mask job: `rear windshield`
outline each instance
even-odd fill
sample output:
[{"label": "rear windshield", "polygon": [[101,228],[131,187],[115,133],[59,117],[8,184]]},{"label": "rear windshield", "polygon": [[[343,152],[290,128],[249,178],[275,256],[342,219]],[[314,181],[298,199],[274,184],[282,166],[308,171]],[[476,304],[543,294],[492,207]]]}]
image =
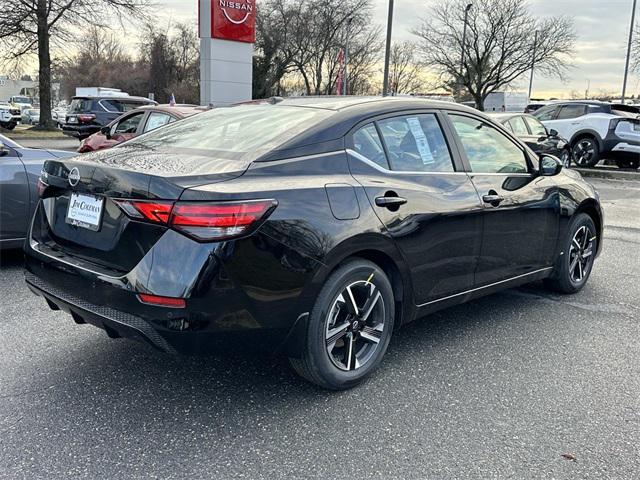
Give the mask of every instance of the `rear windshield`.
[{"label": "rear windshield", "polygon": [[92,104],[92,100],[88,99],[73,99],[69,107],[68,112],[74,114],[86,112],[91,111]]},{"label": "rear windshield", "polygon": [[23,97],[15,96],[17,97],[13,97],[14,104],[15,103],[20,103],[29,104],[31,103],[31,99],[28,97]]},{"label": "rear windshield", "polygon": [[251,161],[272,149],[284,143],[332,114],[330,110],[311,108],[260,104],[218,108],[180,121],[151,132],[126,143],[127,146],[139,147],[155,151],[182,151],[189,153],[205,155],[223,159]]}]

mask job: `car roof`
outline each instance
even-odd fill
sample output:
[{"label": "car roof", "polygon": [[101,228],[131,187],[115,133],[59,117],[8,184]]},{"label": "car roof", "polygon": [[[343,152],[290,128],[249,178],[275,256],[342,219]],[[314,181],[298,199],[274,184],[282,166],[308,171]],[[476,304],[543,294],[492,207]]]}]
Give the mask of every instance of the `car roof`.
[{"label": "car roof", "polygon": [[176,105],[172,106],[168,104],[163,104],[159,105],[148,105],[142,106],[135,110],[145,110],[154,111],[173,114],[177,116],[182,118],[190,116],[210,110],[210,107],[194,105]]},{"label": "car roof", "polygon": [[268,101],[280,105],[296,106],[318,108],[339,111],[355,107],[364,107],[373,110],[382,109],[386,109],[390,106],[397,108],[450,108],[453,106],[458,106],[462,109],[468,108],[452,102],[434,100],[418,97],[404,96],[400,97],[390,96],[386,97],[376,96],[302,96],[300,97],[291,97],[283,98],[273,97]]},{"label": "car roof", "polygon": [[112,100],[125,101],[129,100],[140,101],[151,103],[156,103],[150,99],[145,97],[131,96],[100,96],[82,95],[79,96],[73,96],[71,100],[78,99],[105,100]]},{"label": "car roof", "polygon": [[515,117],[522,116],[526,117],[530,117],[531,115],[523,113],[514,112],[504,113],[496,113],[490,112],[486,114],[491,118],[492,118],[501,122],[503,122]]}]

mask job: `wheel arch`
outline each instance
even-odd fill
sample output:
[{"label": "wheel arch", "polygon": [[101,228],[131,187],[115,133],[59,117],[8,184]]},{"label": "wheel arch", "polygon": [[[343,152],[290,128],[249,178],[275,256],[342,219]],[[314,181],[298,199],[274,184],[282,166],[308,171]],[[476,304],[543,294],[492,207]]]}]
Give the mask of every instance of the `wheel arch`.
[{"label": "wheel arch", "polygon": [[596,200],[589,198],[580,203],[574,212],[573,217],[581,213],[584,213],[590,216],[596,227],[598,237],[597,246],[597,254],[599,254],[601,250],[604,225],[604,221],[601,208]]},{"label": "wheel arch", "polygon": [[583,138],[591,138],[595,139],[598,144],[599,149],[602,153],[603,147],[604,149],[604,144],[603,140],[600,135],[596,130],[590,129],[585,129],[577,132],[572,136],[569,142],[572,148],[573,148],[576,142]]}]

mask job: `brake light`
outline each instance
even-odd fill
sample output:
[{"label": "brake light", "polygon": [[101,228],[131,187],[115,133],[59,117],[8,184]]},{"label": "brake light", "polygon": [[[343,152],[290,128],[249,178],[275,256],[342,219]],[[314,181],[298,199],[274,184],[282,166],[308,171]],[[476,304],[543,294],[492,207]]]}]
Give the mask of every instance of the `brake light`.
[{"label": "brake light", "polygon": [[131,218],[147,221],[168,226],[198,241],[214,241],[228,239],[246,234],[255,229],[273,210],[277,205],[276,200],[255,200],[211,203],[189,202],[155,202],[128,200],[113,200]]},{"label": "brake light", "polygon": [[138,299],[143,303],[158,306],[173,308],[186,308],[186,301],[182,298],[166,297],[148,294],[143,294],[138,294]]},{"label": "brake light", "polygon": [[93,121],[96,117],[96,115],[94,114],[80,114],[76,116],[78,117],[79,122],[83,123],[87,123]]}]

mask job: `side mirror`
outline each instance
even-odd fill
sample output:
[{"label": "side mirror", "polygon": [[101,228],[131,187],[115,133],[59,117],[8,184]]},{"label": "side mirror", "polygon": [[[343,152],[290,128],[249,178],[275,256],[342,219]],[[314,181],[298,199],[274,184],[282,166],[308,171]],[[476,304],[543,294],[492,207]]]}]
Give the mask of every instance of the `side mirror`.
[{"label": "side mirror", "polygon": [[0,142],[0,157],[7,156],[9,153],[9,151],[1,141]]},{"label": "side mirror", "polygon": [[100,130],[101,133],[106,136],[107,139],[111,139],[111,127],[109,126],[103,126]]},{"label": "side mirror", "polygon": [[563,167],[561,160],[554,156],[548,155],[544,155],[540,157],[540,162],[539,171],[541,176],[554,176],[560,173]]},{"label": "side mirror", "polygon": [[550,129],[549,132],[549,136],[552,137],[557,137],[559,135],[558,131],[554,129]]}]

